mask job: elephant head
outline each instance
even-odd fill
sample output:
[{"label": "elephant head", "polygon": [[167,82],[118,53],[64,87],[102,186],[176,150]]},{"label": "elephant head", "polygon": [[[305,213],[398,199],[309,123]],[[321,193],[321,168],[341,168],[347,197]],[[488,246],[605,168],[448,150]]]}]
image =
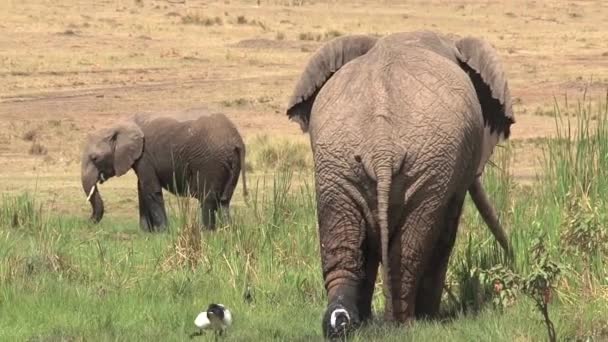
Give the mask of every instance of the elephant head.
[{"label": "elephant head", "polygon": [[132,166],[134,162],[141,157],[143,149],[143,142],[144,136],[142,131],[134,122],[124,122],[112,127],[102,129],[89,135],[82,156],[82,162],[81,177],[83,189],[92,207],[92,213],[91,218],[94,222],[98,222],[102,219],[104,211],[103,202],[98,189],[97,183],[102,183],[111,177],[124,175]]}]

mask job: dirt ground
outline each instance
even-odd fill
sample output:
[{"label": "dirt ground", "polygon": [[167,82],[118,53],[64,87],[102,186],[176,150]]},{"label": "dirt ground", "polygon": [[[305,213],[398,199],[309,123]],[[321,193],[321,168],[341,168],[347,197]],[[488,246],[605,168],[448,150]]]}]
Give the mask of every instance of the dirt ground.
[{"label": "dirt ground", "polygon": [[[259,134],[288,136],[307,142],[297,124],[289,122],[284,114],[286,101],[307,59],[326,39],[343,34],[356,33],[388,34],[394,32],[421,29],[486,37],[498,50],[506,68],[515,105],[516,117],[512,139],[517,141],[513,172],[520,180],[533,179],[537,169],[540,152],[534,141],[552,135],[555,121],[548,115],[556,98],[561,104],[566,93],[572,106],[584,93],[592,100],[604,100],[608,86],[608,24],[608,1],[407,1],[277,0],[168,1],[152,0],[61,1],[5,0],[0,3],[0,191],[6,192],[36,189],[57,194],[57,189],[69,189],[68,193],[78,195],[78,209],[86,206],[79,189],[80,151],[86,131],[112,123],[118,117],[140,111],[173,110],[204,106],[225,112],[236,124],[246,138]],[[133,188],[131,175],[113,186],[125,190]]]}]

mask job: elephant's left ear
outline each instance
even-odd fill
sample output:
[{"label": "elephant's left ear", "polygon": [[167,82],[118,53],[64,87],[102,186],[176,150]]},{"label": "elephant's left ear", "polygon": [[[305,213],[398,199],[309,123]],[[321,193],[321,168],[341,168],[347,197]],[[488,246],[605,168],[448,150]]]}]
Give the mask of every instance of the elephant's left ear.
[{"label": "elephant's left ear", "polygon": [[114,160],[114,167],[116,176],[120,176],[126,173],[133,165],[136,160],[139,159],[143,151],[143,143],[144,135],[141,129],[133,122],[127,122],[119,125],[115,128],[114,137],[115,141]]},{"label": "elephant's left ear", "polygon": [[467,72],[476,90],[478,98],[480,102],[485,125],[490,127],[491,132],[498,132],[504,140],[510,136],[510,127],[515,121],[512,106],[512,101],[505,73],[501,62],[495,49],[485,40],[473,37],[466,37],[456,41],[456,46],[460,54],[458,57],[462,68]]}]

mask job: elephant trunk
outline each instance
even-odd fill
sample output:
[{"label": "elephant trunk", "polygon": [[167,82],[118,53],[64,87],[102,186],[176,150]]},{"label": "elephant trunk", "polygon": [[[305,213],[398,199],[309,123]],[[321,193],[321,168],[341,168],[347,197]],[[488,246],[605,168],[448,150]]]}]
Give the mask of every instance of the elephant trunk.
[{"label": "elephant trunk", "polygon": [[93,165],[83,167],[82,178],[82,184],[84,192],[88,196],[87,199],[91,204],[92,209],[91,220],[96,223],[102,219],[104,212],[104,206],[103,201],[100,195],[99,190],[97,185],[99,177],[99,173]]},{"label": "elephant trunk", "polygon": [[506,233],[503,229],[501,225],[494,209],[480,181],[480,177],[477,177],[469,189],[469,192],[474,203],[480,214],[494,236],[510,258],[512,255],[512,250]]}]

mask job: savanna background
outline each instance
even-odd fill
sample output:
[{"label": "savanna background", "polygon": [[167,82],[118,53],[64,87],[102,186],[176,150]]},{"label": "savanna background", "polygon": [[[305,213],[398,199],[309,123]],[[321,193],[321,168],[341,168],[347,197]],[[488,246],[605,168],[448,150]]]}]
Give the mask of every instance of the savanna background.
[{"label": "savanna background", "polygon": [[[515,248],[516,260],[505,259],[471,204],[466,206],[448,276],[444,301],[445,319],[398,328],[376,321],[353,336],[353,340],[546,341],[552,324],[559,340],[608,341],[608,213],[606,195],[608,191],[608,45],[608,4],[604,1],[460,1],[226,0],[222,1],[164,0],[47,1],[5,0],[0,3],[0,325],[0,340],[67,341],[102,340],[186,340],[194,330],[193,317],[211,302],[225,303],[234,313],[235,322],[226,340],[321,340],[320,319],[326,304],[320,271],[311,155],[307,137],[284,114],[284,105],[308,57],[326,40],[349,33],[385,34],[420,29],[486,37],[498,50],[508,75],[517,119],[511,140],[498,149],[483,178]],[[171,224],[169,233],[152,235],[138,229],[136,179],[132,172],[101,185],[107,213],[99,225],[88,223],[90,208],[79,182],[81,147],[87,132],[135,112],[177,110],[203,106],[228,114],[248,142],[247,166],[251,198],[246,206],[239,186],[233,200],[233,222],[212,233],[198,230],[196,202],[167,195]],[[376,290],[375,309],[382,309],[381,283]]]}]

